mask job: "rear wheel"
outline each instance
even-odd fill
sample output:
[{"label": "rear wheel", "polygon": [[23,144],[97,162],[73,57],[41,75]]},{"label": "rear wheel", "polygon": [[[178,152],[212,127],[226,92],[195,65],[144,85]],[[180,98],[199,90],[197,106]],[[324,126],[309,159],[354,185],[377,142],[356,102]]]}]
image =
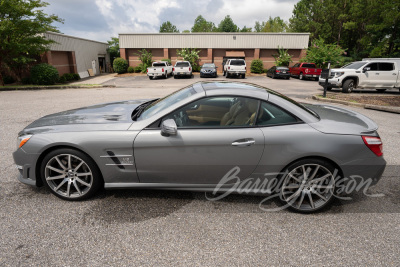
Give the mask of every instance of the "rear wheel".
[{"label": "rear wheel", "polygon": [[79,151],[72,149],[57,149],[46,155],[43,160],[41,166],[41,177],[43,182],[50,190],[53,194],[60,198],[67,200],[82,200],[90,197],[95,193],[96,193],[103,183],[99,169],[93,160],[85,154]]},{"label": "rear wheel", "polygon": [[245,79],[246,74],[242,74],[242,79]]},{"label": "rear wheel", "polygon": [[166,79],[167,79],[168,75],[167,76],[167,72],[165,72],[163,78]]},{"label": "rear wheel", "polygon": [[303,213],[312,213],[330,205],[334,199],[335,185],[336,185],[335,176],[338,171],[333,165],[328,162],[318,159],[303,159],[292,164],[283,172],[284,174],[282,186],[280,191],[281,199],[289,208],[295,211]]},{"label": "rear wheel", "polygon": [[226,72],[226,78],[230,78],[230,76],[229,72]]},{"label": "rear wheel", "polygon": [[376,89],[377,91],[381,93],[386,91],[388,89]]},{"label": "rear wheel", "polygon": [[226,76],[226,71],[223,71],[223,76]]},{"label": "rear wheel", "polygon": [[348,80],[347,80],[343,83],[342,92],[345,93],[351,93],[353,91],[354,87],[354,80],[350,79]]},{"label": "rear wheel", "polygon": [[276,78],[275,74],[272,74],[271,78],[274,79]]},{"label": "rear wheel", "polygon": [[152,80],[154,78],[151,76],[149,76],[149,79]]}]

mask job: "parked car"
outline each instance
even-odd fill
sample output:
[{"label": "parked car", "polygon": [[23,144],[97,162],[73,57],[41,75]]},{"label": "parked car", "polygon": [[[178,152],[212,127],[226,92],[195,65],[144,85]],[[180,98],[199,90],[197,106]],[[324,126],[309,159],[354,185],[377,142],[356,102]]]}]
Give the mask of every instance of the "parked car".
[{"label": "parked car", "polygon": [[200,78],[207,77],[212,77],[217,78],[217,68],[214,63],[205,63],[201,66],[200,73]]},{"label": "parked car", "polygon": [[[276,191],[285,204],[299,212],[314,212],[332,203],[338,185],[347,183],[342,178],[355,176],[369,178],[372,185],[377,183],[383,173],[386,163],[382,155],[382,142],[377,132],[378,126],[370,119],[354,111],[327,105],[304,105],[267,88],[246,83],[208,82],[193,84],[160,99],[115,102],[66,111],[46,116],[33,122],[19,133],[17,148],[13,155],[19,174],[18,179],[23,183],[35,186],[45,186],[56,196],[66,200],[80,200],[92,197],[101,186],[107,189],[124,188],[144,188],[206,191],[222,193],[231,190],[238,193],[242,190],[249,190],[248,193],[265,194],[269,192],[256,186],[233,188],[234,183],[249,181],[246,178],[278,179]],[[228,181],[224,180],[233,169],[235,177]]]},{"label": "parked car", "polygon": [[290,68],[290,72],[292,77],[297,77],[301,80],[305,79],[309,79],[318,80],[319,77],[321,73],[322,69],[315,67],[317,66],[313,63],[298,63],[296,64]]},{"label": "parked car", "polygon": [[177,61],[173,69],[174,78],[176,79],[178,77],[192,77],[192,67],[189,61]]},{"label": "parked car", "polygon": [[148,67],[147,70],[147,76],[148,76],[150,80],[157,77],[162,77],[166,79],[168,76],[172,75],[172,66],[169,62],[165,61],[160,61],[158,62],[154,62],[152,63],[152,67]]},{"label": "parked car", "polygon": [[246,63],[244,59],[228,59],[225,64],[224,67],[224,76],[228,77],[227,78],[231,77],[236,76],[236,77],[241,76],[242,79],[244,79],[246,75]]},{"label": "parked car", "polygon": [[[369,58],[346,65],[341,68],[331,70],[331,75],[328,80],[328,85],[327,89],[330,90],[333,88],[341,88],[343,93],[350,93],[355,89],[375,89],[378,91],[383,92],[388,89],[400,89],[400,58]],[[325,83],[325,79],[319,78],[319,84],[323,87]]]},{"label": "parked car", "polygon": [[266,76],[269,77],[274,78],[272,79],[279,78],[290,79],[290,72],[288,67],[278,66],[274,66],[268,70]]}]

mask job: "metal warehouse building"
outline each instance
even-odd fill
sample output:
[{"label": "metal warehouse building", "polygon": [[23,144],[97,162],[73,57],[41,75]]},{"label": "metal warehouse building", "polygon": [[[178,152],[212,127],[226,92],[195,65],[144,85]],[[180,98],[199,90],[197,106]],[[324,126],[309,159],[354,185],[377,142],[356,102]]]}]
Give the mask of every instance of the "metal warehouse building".
[{"label": "metal warehouse building", "polygon": [[42,61],[56,67],[60,75],[67,73],[78,73],[83,78],[89,76],[88,70],[92,69],[95,75],[100,74],[100,71],[105,72],[107,65],[110,61],[109,56],[107,53],[108,44],[101,42],[51,32],[48,32],[44,34],[47,39],[53,40],[57,43],[50,44],[50,51],[46,52],[42,57]]},{"label": "metal warehouse building", "polygon": [[[253,59],[261,59],[264,64],[264,68],[270,68],[275,64],[273,55],[277,53],[278,46],[285,49],[292,55],[293,62],[298,62],[305,54],[309,39],[309,33],[168,33],[146,34],[119,34],[120,56],[128,61],[130,66],[136,66],[141,63],[137,54],[139,50],[144,49],[150,51],[153,55],[153,60],[159,60],[169,58],[173,64],[178,60],[177,49],[188,48],[196,48],[200,50],[200,65],[211,62],[215,63],[222,71],[222,65],[224,61],[230,58],[241,58],[246,60],[246,63],[249,67]],[[248,73],[251,68],[247,68]]]}]

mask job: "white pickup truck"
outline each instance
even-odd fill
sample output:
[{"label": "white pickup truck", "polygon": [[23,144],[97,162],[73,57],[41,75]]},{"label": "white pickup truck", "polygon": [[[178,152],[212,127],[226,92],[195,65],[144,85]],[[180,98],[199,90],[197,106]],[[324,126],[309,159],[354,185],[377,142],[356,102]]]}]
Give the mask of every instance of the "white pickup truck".
[{"label": "white pickup truck", "polygon": [[177,77],[184,76],[192,77],[192,67],[189,61],[178,61],[173,68],[173,73],[175,80]]},{"label": "white pickup truck", "polygon": [[[355,89],[375,89],[380,92],[390,89],[396,88],[400,90],[400,58],[368,58],[361,61],[354,62],[337,69],[332,69],[329,77],[327,90],[331,90],[333,88],[342,88],[342,93],[350,93]],[[319,77],[319,84],[323,87],[325,83],[325,79]]]},{"label": "white pickup truck", "polygon": [[147,75],[149,78],[151,80],[156,77],[162,77],[166,79],[168,76],[172,75],[172,66],[169,62],[165,61],[161,61],[157,62],[153,62],[152,64],[152,67],[147,68]]},{"label": "white pickup truck", "polygon": [[244,59],[228,59],[225,64],[224,67],[223,72],[224,70],[223,75],[227,77],[228,78],[234,76],[241,76],[242,79],[244,79],[246,74],[246,63]]}]

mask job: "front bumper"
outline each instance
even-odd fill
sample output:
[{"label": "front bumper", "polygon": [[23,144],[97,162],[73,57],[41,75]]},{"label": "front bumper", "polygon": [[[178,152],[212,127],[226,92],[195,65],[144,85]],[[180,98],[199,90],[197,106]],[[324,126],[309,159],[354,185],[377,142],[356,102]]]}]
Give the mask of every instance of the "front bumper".
[{"label": "front bumper", "polygon": [[[333,79],[328,79],[328,87],[335,88],[341,88],[342,86],[342,82],[337,78],[331,78]],[[321,79],[320,77],[319,81],[319,85],[323,87],[324,85],[325,87],[325,79]]]},{"label": "front bumper", "polygon": [[18,179],[22,183],[30,185],[35,186],[37,185],[36,170],[36,163],[39,156],[39,154],[29,154],[25,152],[22,148],[18,148],[13,154],[14,161],[16,165],[19,172]]},{"label": "front bumper", "polygon": [[203,77],[216,77],[217,75],[217,73],[215,72],[200,72],[200,76]]}]

